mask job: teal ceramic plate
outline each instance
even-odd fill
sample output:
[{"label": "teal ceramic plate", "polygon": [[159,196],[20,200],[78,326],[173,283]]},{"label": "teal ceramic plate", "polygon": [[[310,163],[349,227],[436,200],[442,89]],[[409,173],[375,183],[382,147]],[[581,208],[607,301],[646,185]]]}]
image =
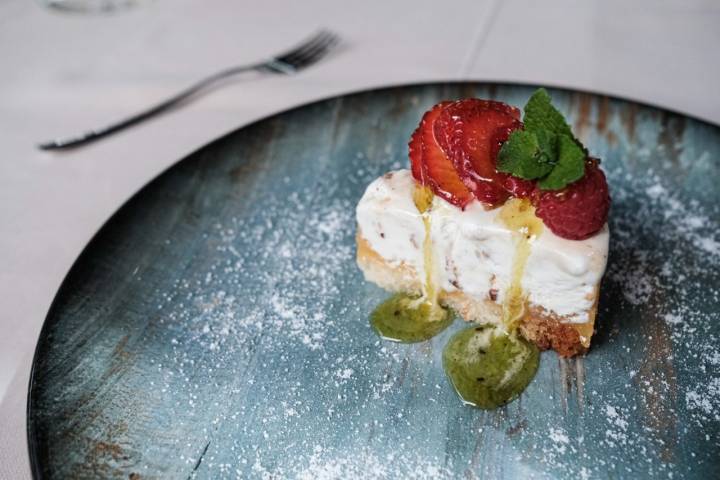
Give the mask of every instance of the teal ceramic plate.
[{"label": "teal ceramic plate", "polygon": [[544,352],[537,377],[518,400],[493,412],[463,406],[441,370],[441,350],[461,321],[430,342],[408,346],[380,341],[369,327],[368,315],[387,294],[364,281],[354,262],[354,207],[369,182],[387,170],[407,166],[407,139],[424,111],[438,100],[477,96],[523,105],[534,88],[491,84],[446,84],[393,88],[334,98],[283,113],[241,129],[197,151],[151,182],[112,217],[79,257],[57,295],[39,339],[30,388],[28,431],[33,470],[36,478],[562,478],[712,478],[720,468],[720,128],[678,115],[625,101],[561,90],[550,91],[590,150],[603,159],[613,195],[610,258],[602,288],[597,335],[587,357],[565,360]]}]

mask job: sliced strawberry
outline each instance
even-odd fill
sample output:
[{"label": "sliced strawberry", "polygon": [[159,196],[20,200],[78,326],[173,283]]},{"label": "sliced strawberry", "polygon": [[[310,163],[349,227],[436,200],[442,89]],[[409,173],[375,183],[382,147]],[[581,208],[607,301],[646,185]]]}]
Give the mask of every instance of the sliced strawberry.
[{"label": "sliced strawberry", "polygon": [[416,181],[423,185],[427,184],[426,178],[422,164],[422,139],[420,126],[417,127],[413,133],[408,144],[411,169],[412,174]]},{"label": "sliced strawberry", "polygon": [[496,171],[496,156],[501,144],[513,130],[520,128],[522,124],[519,120],[519,110],[501,102],[476,99],[464,99],[452,103],[444,108],[434,123],[434,134],[441,149],[452,162],[459,177],[478,199],[493,206],[503,203],[510,194],[503,185],[508,175]]},{"label": "sliced strawberry", "polygon": [[[455,205],[464,208],[473,198],[472,194],[467,188],[457,174],[453,164],[440,148],[435,138],[433,124],[442,111],[450,102],[441,102],[425,113],[418,128],[413,134],[409,144],[411,167],[414,178],[421,183],[429,185],[435,194]],[[423,155],[417,154],[419,146]]]},{"label": "sliced strawberry", "polygon": [[441,102],[433,107],[430,111],[425,114],[421,123],[423,152],[423,163],[428,182],[436,195],[457,206],[464,208],[474,197],[465,185],[459,176],[452,162],[445,154],[438,144],[434,131],[434,124],[444,108],[452,102]]},{"label": "sliced strawberry", "polygon": [[530,198],[533,194],[536,187],[536,181],[522,179],[511,175],[504,174],[505,178],[503,182],[503,188],[514,197],[521,198]]}]

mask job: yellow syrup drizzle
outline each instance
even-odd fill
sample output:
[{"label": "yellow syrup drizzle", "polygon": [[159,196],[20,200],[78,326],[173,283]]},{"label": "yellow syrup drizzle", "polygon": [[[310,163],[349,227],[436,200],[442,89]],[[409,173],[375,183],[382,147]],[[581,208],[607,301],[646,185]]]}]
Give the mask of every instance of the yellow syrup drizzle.
[{"label": "yellow syrup drizzle", "polygon": [[433,193],[427,187],[417,186],[413,191],[413,200],[423,220],[425,234],[423,245],[425,276],[420,297],[410,293],[397,293],[377,307],[371,315],[370,322],[374,330],[384,339],[407,343],[414,343],[428,340],[442,331],[452,323],[454,316],[450,311],[442,307],[439,302],[439,293],[435,283],[431,236],[431,208],[433,200]]},{"label": "yellow syrup drizzle", "polygon": [[499,216],[505,225],[519,236],[518,241],[513,259],[510,283],[504,299],[502,311],[502,322],[509,334],[513,332],[524,315],[528,296],[522,291],[522,279],[527,261],[531,251],[531,239],[540,235],[543,230],[543,223],[535,214],[535,209],[527,199],[514,198],[507,201],[501,210]]},{"label": "yellow syrup drizzle", "polygon": [[425,231],[425,235],[423,243],[423,257],[425,274],[425,278],[423,295],[419,303],[425,303],[430,309],[430,319],[432,320],[444,318],[445,314],[438,301],[438,292],[435,285],[434,276],[434,267],[432,251],[431,226],[430,208],[431,208],[434,196],[432,191],[429,187],[417,184],[413,192],[413,201],[416,207],[421,214]]}]

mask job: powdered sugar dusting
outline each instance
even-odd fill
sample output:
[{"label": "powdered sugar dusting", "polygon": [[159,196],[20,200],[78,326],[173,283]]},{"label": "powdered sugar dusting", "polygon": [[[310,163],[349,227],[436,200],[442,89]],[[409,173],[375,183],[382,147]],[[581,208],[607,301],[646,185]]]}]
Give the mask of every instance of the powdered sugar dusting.
[{"label": "powdered sugar dusting", "polygon": [[[700,424],[709,419],[718,420],[720,372],[713,363],[720,355],[720,340],[708,330],[720,320],[720,312],[706,305],[717,304],[720,293],[720,252],[718,240],[720,236],[720,216],[717,204],[710,209],[701,209],[696,200],[685,200],[665,185],[659,175],[650,170],[646,176],[631,179],[625,178],[628,187],[614,188],[620,199],[631,197],[631,189],[644,191],[647,197],[638,199],[638,203],[614,216],[616,241],[612,251],[620,260],[612,263],[608,275],[619,284],[625,300],[634,305],[656,312],[656,318],[662,320],[669,330],[669,337],[675,349],[690,352],[690,358],[672,358],[676,370],[697,382],[680,395],[685,396],[685,405]],[[646,249],[645,244],[664,244],[663,250]],[[648,242],[648,236],[658,237],[660,241]],[[610,177],[621,175],[617,170]]]},{"label": "powdered sugar dusting", "polygon": [[[613,236],[618,244],[624,246],[623,260],[607,273],[615,280],[622,284],[622,293],[626,300],[635,305],[648,304],[655,289],[672,287],[688,288],[685,282],[695,269],[710,266],[720,267],[720,229],[717,212],[699,212],[697,201],[685,201],[663,185],[660,176],[650,171],[647,176],[637,178],[628,176],[617,170],[611,176],[624,176],[624,182],[616,182],[620,185],[631,181],[631,188],[646,192],[646,199],[637,199],[638,203],[619,215],[613,210]],[[675,251],[669,255],[665,252],[653,252],[646,249],[642,243],[645,237],[637,234],[638,227],[648,229],[647,234],[660,236],[664,244],[675,245]],[[693,260],[700,263],[695,265],[686,263],[688,259],[682,255],[688,245],[699,250],[702,255],[696,255]],[[621,188],[613,188],[613,196],[620,201],[631,198],[632,192]],[[662,266],[659,274],[653,269],[658,265]],[[628,261],[634,268],[626,268]],[[650,185],[643,188],[641,184]]]},{"label": "powdered sugar dusting", "polygon": [[295,475],[300,480],[330,480],[356,478],[375,480],[391,478],[404,478],[416,480],[445,479],[453,478],[452,472],[439,461],[421,457],[422,456],[391,453],[380,456],[370,452],[354,452],[343,455],[329,454],[321,449],[317,449],[310,458],[309,466]]},{"label": "powdered sugar dusting", "polygon": [[[391,436],[393,431],[421,431],[426,427],[401,408],[390,418],[376,418],[404,392],[397,380],[412,357],[426,368],[437,369],[440,358],[426,358],[421,350],[376,341],[366,349],[337,355],[335,345],[351,331],[367,329],[359,301],[342,293],[348,269],[354,273],[352,239],[354,227],[352,202],[337,201],[311,209],[305,206],[309,192],[290,195],[292,217],[279,220],[280,205],[266,208],[267,219],[233,219],[230,225],[217,225],[211,235],[219,239],[214,246],[224,259],[202,276],[202,289],[187,281],[179,282],[172,298],[184,305],[168,317],[171,323],[182,320],[196,326],[197,335],[189,337],[217,357],[236,358],[235,349],[245,342],[259,342],[261,371],[298,372],[290,363],[306,355],[322,359],[323,368],[308,372],[312,380],[284,381],[283,400],[254,406],[263,428],[243,431],[243,444],[228,436],[242,467],[237,470],[259,478],[456,478],[459,469],[443,459],[412,453],[422,433],[396,439],[398,452],[378,450],[358,441],[353,449],[341,450],[321,438],[334,435],[338,421],[361,439],[363,434]],[[506,454],[518,456],[518,471],[532,479],[538,471],[523,469],[524,462],[537,462],[549,471],[572,471],[577,478],[595,478],[605,471],[620,472],[621,450],[636,449],[643,463],[623,474],[638,472],[667,476],[678,473],[673,462],[657,461],[659,453],[668,448],[678,430],[676,409],[685,409],[698,428],[720,419],[719,342],[708,330],[713,314],[688,301],[699,287],[710,296],[718,296],[717,286],[696,281],[697,272],[719,259],[687,253],[715,241],[719,227],[706,212],[695,211],[691,203],[672,195],[658,175],[616,181],[620,172],[608,172],[617,204],[611,221],[612,239],[608,289],[617,288],[612,297],[641,312],[654,312],[654,318],[667,330],[668,352],[677,349],[695,352],[693,360],[658,358],[643,368],[641,359],[633,360],[638,366],[609,386],[603,382],[619,372],[608,370],[601,350],[589,355],[584,396],[593,402],[584,406],[584,415],[598,419],[603,427],[580,435],[571,421],[581,412],[561,416],[543,432],[530,430],[520,436],[531,457],[522,448],[506,447]],[[432,395],[422,400],[429,413],[442,416],[448,402],[457,401],[439,370],[429,380],[420,380],[423,387],[432,385]],[[663,244],[677,246],[673,256],[649,248],[648,235],[658,236]],[[651,328],[640,341],[639,353],[648,356],[656,331]],[[298,448],[307,453],[293,462],[278,461],[278,455]],[[553,406],[523,413],[524,422],[545,422],[541,412]],[[208,458],[205,466],[215,472],[231,472],[230,466]],[[374,367],[380,359],[396,373],[377,377]],[[360,323],[345,324],[341,312],[360,311]],[[532,383],[528,394],[531,398],[549,395],[544,386]],[[255,284],[250,295],[238,296],[232,285]],[[248,416],[247,406],[241,404],[225,421]],[[609,342],[633,342],[628,332],[615,335],[611,332]],[[297,440],[278,443],[278,435],[292,430]],[[308,381],[319,382],[311,399],[307,397]],[[678,395],[672,407],[667,407],[662,399]],[[543,357],[544,369],[552,361],[549,354]],[[638,224],[641,217],[651,219],[646,226]],[[603,384],[602,391],[590,388],[593,383]],[[318,409],[326,424],[317,423]],[[703,440],[717,448],[717,439]],[[645,418],[657,414],[662,422]],[[479,414],[468,409],[469,419]],[[603,308],[614,308],[606,299]],[[243,276],[254,275],[253,283]],[[263,395],[276,396],[268,389]]]},{"label": "powdered sugar dusting", "polygon": [[720,421],[720,378],[714,376],[707,385],[698,385],[696,389],[688,390],[685,395],[685,399],[687,408],[692,411],[696,411],[704,417],[712,419],[716,421]]},{"label": "powdered sugar dusting", "polygon": [[549,437],[554,443],[554,447],[557,452],[562,454],[566,452],[566,446],[571,442],[568,436],[562,429],[556,428],[551,428],[549,433]]},{"label": "powdered sugar dusting", "polygon": [[[451,334],[463,326],[458,323],[432,341],[417,345],[388,344],[376,338],[367,324],[368,313],[386,295],[364,281],[354,264],[354,206],[366,184],[389,169],[404,166],[405,138],[393,144],[378,144],[371,154],[351,151],[344,156],[355,162],[321,177],[327,181],[294,190],[291,178],[280,179],[288,191],[263,197],[261,206],[224,218],[205,232],[193,266],[157,294],[157,319],[171,347],[152,359],[163,381],[148,388],[169,410],[168,430],[180,425],[195,435],[192,440],[177,437],[177,454],[192,477],[205,478],[522,478],[682,478],[709,469],[720,456],[720,341],[717,328],[720,318],[720,207],[696,200],[662,170],[641,169],[632,176],[624,159],[611,156],[604,164],[612,194],[610,261],[600,300],[599,329],[592,350],[586,358],[562,360],[552,353],[543,354],[539,375],[519,400],[489,413],[462,406],[442,372],[441,349]],[[657,150],[635,151],[637,157],[656,155]]]}]

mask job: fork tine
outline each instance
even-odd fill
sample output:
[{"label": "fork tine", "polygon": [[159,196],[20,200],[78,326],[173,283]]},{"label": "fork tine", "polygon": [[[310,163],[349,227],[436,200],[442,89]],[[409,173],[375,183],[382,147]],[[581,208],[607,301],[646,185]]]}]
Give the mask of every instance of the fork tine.
[{"label": "fork tine", "polygon": [[294,65],[298,68],[302,68],[316,62],[321,58],[333,47],[337,44],[339,40],[337,36],[331,35],[322,43],[310,49],[298,58],[294,60]]},{"label": "fork tine", "polygon": [[311,36],[301,43],[297,45],[292,49],[276,56],[258,68],[267,72],[277,74],[292,74],[298,71],[300,68],[309,65],[303,62],[309,53],[314,51],[319,47],[325,44],[335,36],[332,32],[322,29]]},{"label": "fork tine", "polygon": [[316,32],[293,48],[275,56],[274,59],[278,61],[285,62],[312,47],[316,45],[320,42],[327,36],[329,32],[323,29]]},{"label": "fork tine", "polygon": [[282,56],[276,57],[277,61],[284,63],[295,69],[300,69],[315,62],[320,58],[333,46],[338,42],[339,37],[330,31],[323,30],[307,42],[296,49]]},{"label": "fork tine", "polygon": [[326,37],[323,33],[323,35],[317,37],[311,41],[296,50],[278,58],[277,60],[285,63],[294,67],[297,63],[299,61],[307,55],[307,53],[311,51],[321,45],[326,41]]},{"label": "fork tine", "polygon": [[299,58],[294,61],[294,67],[296,71],[306,68],[321,60],[324,55],[329,52],[330,48],[334,45],[334,42],[329,42],[328,44],[320,47],[306,56]]}]

